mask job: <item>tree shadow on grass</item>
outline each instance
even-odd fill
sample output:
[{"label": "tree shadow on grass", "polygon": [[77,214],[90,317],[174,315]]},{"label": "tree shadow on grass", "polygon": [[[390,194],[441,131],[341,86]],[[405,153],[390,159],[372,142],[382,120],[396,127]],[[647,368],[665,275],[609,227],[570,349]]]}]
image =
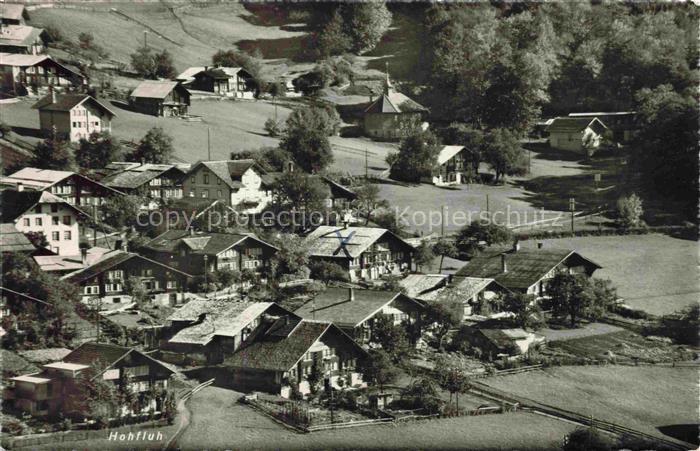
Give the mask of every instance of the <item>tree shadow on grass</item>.
[{"label": "tree shadow on grass", "polygon": [[700,425],[696,424],[678,424],[674,425],[669,425],[656,428],[665,435],[696,445],[700,445],[699,435],[700,433]]}]

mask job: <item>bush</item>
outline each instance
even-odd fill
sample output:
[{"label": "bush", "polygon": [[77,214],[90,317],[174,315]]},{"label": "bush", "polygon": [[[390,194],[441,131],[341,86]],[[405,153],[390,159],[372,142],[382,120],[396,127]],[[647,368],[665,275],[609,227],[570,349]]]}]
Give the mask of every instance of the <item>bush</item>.
[{"label": "bush", "polygon": [[11,419],[4,421],[2,427],[3,431],[10,434],[14,436],[21,435],[24,431],[24,426],[17,420]]},{"label": "bush", "polygon": [[268,118],[264,124],[264,130],[272,137],[279,137],[283,129],[282,122],[278,121],[273,118]]},{"label": "bush", "polygon": [[619,226],[625,229],[634,227],[638,227],[642,224],[641,217],[643,214],[642,200],[635,194],[631,194],[630,196],[624,196],[617,200],[617,222]]}]

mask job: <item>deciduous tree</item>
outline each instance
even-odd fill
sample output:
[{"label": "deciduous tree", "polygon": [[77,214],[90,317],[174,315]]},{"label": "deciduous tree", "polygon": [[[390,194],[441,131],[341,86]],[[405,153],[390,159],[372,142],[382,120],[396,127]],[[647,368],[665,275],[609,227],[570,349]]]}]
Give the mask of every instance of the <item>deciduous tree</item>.
[{"label": "deciduous tree", "polygon": [[141,140],[134,151],[126,155],[128,161],[158,164],[163,164],[170,163],[172,159],[174,151],[172,144],[172,137],[165,133],[161,127],[152,127]]},{"label": "deciduous tree", "polygon": [[401,141],[398,153],[392,153],[387,158],[387,162],[390,166],[390,174],[391,178],[408,182],[418,182],[424,177],[431,177],[437,165],[437,160],[441,146],[436,136],[430,131],[423,131],[419,129],[415,129],[411,134]]},{"label": "deciduous tree", "polygon": [[105,168],[110,162],[121,160],[122,152],[122,148],[118,141],[111,136],[106,130],[101,132],[95,132],[91,133],[88,139],[82,138],[80,139],[76,153],[76,160],[79,166],[83,168],[98,169]]}]

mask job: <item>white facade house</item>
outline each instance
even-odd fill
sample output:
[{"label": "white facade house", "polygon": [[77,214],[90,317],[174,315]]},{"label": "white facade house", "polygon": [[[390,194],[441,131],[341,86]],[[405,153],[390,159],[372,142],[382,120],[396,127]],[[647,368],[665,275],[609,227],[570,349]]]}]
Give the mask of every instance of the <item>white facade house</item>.
[{"label": "white facade house", "polygon": [[561,117],[555,119],[549,126],[547,130],[549,134],[549,141],[552,148],[576,152],[586,154],[586,156],[592,156],[601,144],[604,137],[610,133],[608,127],[596,118],[581,118]]},{"label": "white facade house", "polygon": [[82,138],[87,138],[94,132],[111,132],[111,120],[117,115],[91,96],[82,94],[56,94],[54,90],[31,107],[39,110],[40,118],[40,129],[47,135],[54,130],[61,135],[66,137],[72,142],[77,142]]},{"label": "white facade house", "polygon": [[64,200],[48,192],[34,191],[18,191],[4,190],[2,194],[2,222],[11,222],[15,224],[16,229],[25,234],[32,232],[44,234],[48,243],[46,248],[59,255],[79,255],[79,227],[78,220],[85,214]]}]

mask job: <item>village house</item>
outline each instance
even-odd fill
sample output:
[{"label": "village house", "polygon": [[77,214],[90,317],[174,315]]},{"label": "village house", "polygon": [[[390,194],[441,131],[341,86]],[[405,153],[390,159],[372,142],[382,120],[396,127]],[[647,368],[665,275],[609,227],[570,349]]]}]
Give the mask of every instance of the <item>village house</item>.
[{"label": "village house", "polygon": [[29,15],[24,5],[19,3],[9,3],[3,2],[0,8],[0,26],[13,25],[25,25],[27,20],[29,20]]},{"label": "village house", "polygon": [[[86,386],[90,378],[99,378],[112,382],[117,386],[126,380],[129,391],[138,394],[143,401],[132,406],[125,404],[120,406],[120,412],[114,412],[119,416],[152,412],[157,414],[163,411],[163,403],[169,379],[173,371],[147,355],[135,349],[118,346],[113,344],[88,342],[83,344],[67,355],[61,361],[45,364],[40,372],[11,378],[3,394],[4,401],[16,409],[36,417],[63,417],[81,421],[89,416],[88,397]],[[153,391],[157,391],[155,396],[149,396]],[[137,404],[140,408],[132,410]]]},{"label": "village house", "polygon": [[[313,180],[318,180],[324,187],[325,193],[325,197],[324,201],[327,208],[337,208],[346,209],[350,207],[351,202],[358,198],[355,192],[330,178],[324,175],[315,174],[307,175]],[[274,201],[279,199],[279,179],[287,173],[293,173],[297,170],[292,162],[288,162],[282,171],[267,172],[262,175],[262,186],[266,191],[268,196]]]},{"label": "village house", "polygon": [[319,226],[305,238],[311,260],[321,260],[336,263],[346,270],[351,281],[379,279],[382,275],[400,275],[410,269],[414,248],[392,232],[386,229],[369,227],[341,226]]},{"label": "village house", "polygon": [[493,279],[501,285],[511,291],[533,295],[537,298],[547,297],[548,281],[560,272],[572,274],[583,274],[589,277],[601,266],[572,250],[544,248],[540,242],[535,248],[521,248],[520,244],[516,243],[510,248],[499,246],[494,246],[486,249],[477,255],[466,265],[457,272],[456,276],[483,278]]},{"label": "village house", "polygon": [[152,258],[166,265],[180,269],[194,275],[201,275],[221,270],[241,271],[246,270],[259,274],[269,266],[270,259],[279,250],[270,244],[259,239],[254,234],[237,234],[202,232],[196,232],[192,230],[178,230],[174,229],[167,231],[146,243],[142,248],[143,252]]},{"label": "village house", "polygon": [[129,97],[129,102],[130,106],[134,111],[145,114],[165,117],[182,116],[187,115],[190,104],[190,93],[179,82],[173,81],[161,81],[145,80],[138,85],[131,93]]},{"label": "village house", "polygon": [[435,299],[437,292],[442,288],[446,287],[450,282],[451,276],[447,274],[410,274],[397,282],[402,289],[404,294],[412,298],[423,302]]},{"label": "village house", "polygon": [[252,75],[244,69],[239,67],[206,67],[193,75],[193,79],[190,84],[190,88],[194,90],[206,91],[221,95],[237,98],[246,99],[253,99],[255,94],[255,84]]},{"label": "village house", "polygon": [[612,131],[612,139],[616,142],[626,144],[632,141],[638,130],[638,126],[636,122],[637,111],[624,111],[620,112],[592,112],[570,113],[568,116],[572,118],[589,119],[591,120],[596,118],[604,123]]},{"label": "village house", "polygon": [[221,363],[225,357],[232,354],[258,333],[261,325],[270,324],[280,317],[293,314],[275,303],[267,302],[249,302],[226,299],[193,299],[180,308],[166,319],[168,338],[164,340],[161,346],[161,356],[163,360],[177,364],[190,364],[211,365]]},{"label": "village house", "polygon": [[511,359],[520,357],[525,354],[532,348],[540,346],[545,343],[545,338],[541,335],[526,331],[520,328],[508,329],[478,328],[471,328],[472,332],[468,338],[471,346],[480,350],[483,356],[490,359],[503,358]]},{"label": "village house", "polygon": [[143,196],[153,200],[179,199],[183,197],[182,181],[190,165],[166,164],[147,164],[127,162],[112,162],[105,169],[108,174],[99,181],[105,185],[127,194]]},{"label": "village house", "polygon": [[59,255],[76,255],[80,254],[79,245],[79,226],[78,221],[86,218],[87,214],[60,198],[48,192],[21,190],[23,191],[2,190],[0,199],[2,206],[2,222],[14,224],[17,230],[23,233],[41,233],[46,239],[48,244],[46,248]]},{"label": "village house", "polygon": [[357,362],[366,355],[365,351],[349,336],[332,323],[299,319],[295,317],[285,316],[274,321],[271,325],[265,324],[263,330],[235,353],[224,360],[223,366],[231,371],[231,385],[241,390],[259,390],[287,397],[291,395],[291,387],[295,386],[303,396],[311,392],[311,384],[316,376],[320,377],[317,383],[322,384],[325,377],[334,388],[340,388],[339,379],[343,379],[342,386],[348,388],[366,386],[357,368]]},{"label": "village house", "polygon": [[158,348],[161,337],[165,328],[156,317],[144,311],[134,308],[118,311],[105,312],[100,314],[101,330],[106,336],[111,336],[111,338],[124,346],[136,346],[142,349],[150,350]]},{"label": "village house", "polygon": [[428,302],[440,303],[451,309],[461,321],[472,319],[476,315],[489,317],[493,314],[501,314],[500,301],[511,291],[494,279],[474,277],[454,277],[449,286],[430,293],[433,296],[422,295]]},{"label": "village house", "polygon": [[0,187],[22,190],[45,191],[60,197],[70,204],[81,207],[102,205],[109,197],[123,195],[123,193],[75,172],[41,169],[30,167],[26,167],[8,176],[0,178]]},{"label": "village house", "polygon": [[415,127],[420,126],[427,129],[427,124],[423,124],[423,118],[428,110],[424,107],[405,95],[394,90],[387,74],[383,93],[364,110],[363,117],[363,125],[364,133],[369,137],[377,140],[392,141],[399,140],[410,134]]},{"label": "village house", "polygon": [[340,328],[360,344],[365,344],[370,340],[377,317],[381,315],[387,315],[394,325],[409,328],[414,325],[424,309],[424,305],[400,292],[347,288],[327,288],[294,312],[302,318],[331,322]]},{"label": "village house", "polygon": [[26,95],[31,90],[36,92],[41,89],[49,86],[54,87],[79,88],[85,86],[85,78],[78,69],[58,62],[48,55],[35,55],[4,53],[0,53],[0,91],[12,93],[16,95]]},{"label": "village house", "polygon": [[47,37],[45,30],[26,25],[2,25],[0,28],[0,52],[22,54],[37,55],[43,53],[45,49]]},{"label": "village house", "polygon": [[86,94],[58,94],[52,89],[49,94],[38,101],[31,107],[39,110],[40,124],[40,129],[46,136],[50,136],[54,131],[61,136],[66,138],[73,142],[77,142],[82,138],[86,139],[94,132],[99,133],[104,131],[111,132],[111,121],[117,115],[99,101]]},{"label": "village house", "polygon": [[132,294],[129,290],[129,283],[130,279],[140,284],[146,292],[152,303],[167,306],[172,306],[183,302],[191,276],[187,273],[134,253],[118,250],[105,253],[94,263],[83,268],[65,275],[61,279],[77,285],[81,288],[81,301],[100,310],[114,310],[133,303]]},{"label": "village house", "polygon": [[183,180],[183,196],[196,197],[224,201],[228,206],[236,208],[240,213],[247,214],[258,213],[264,209],[271,200],[271,193],[263,184],[263,176],[266,172],[255,160],[249,159],[236,160],[202,161],[194,164]]},{"label": "village house", "polygon": [[469,163],[465,161],[464,154],[465,146],[450,145],[443,147],[438,155],[438,166],[435,170],[431,178],[431,183],[437,186],[456,185],[466,182],[468,178]]},{"label": "village house", "polygon": [[597,118],[588,118],[558,117],[548,126],[549,142],[551,147],[557,149],[571,151],[583,154],[589,157],[593,155],[608,134],[609,130],[607,126]]}]

